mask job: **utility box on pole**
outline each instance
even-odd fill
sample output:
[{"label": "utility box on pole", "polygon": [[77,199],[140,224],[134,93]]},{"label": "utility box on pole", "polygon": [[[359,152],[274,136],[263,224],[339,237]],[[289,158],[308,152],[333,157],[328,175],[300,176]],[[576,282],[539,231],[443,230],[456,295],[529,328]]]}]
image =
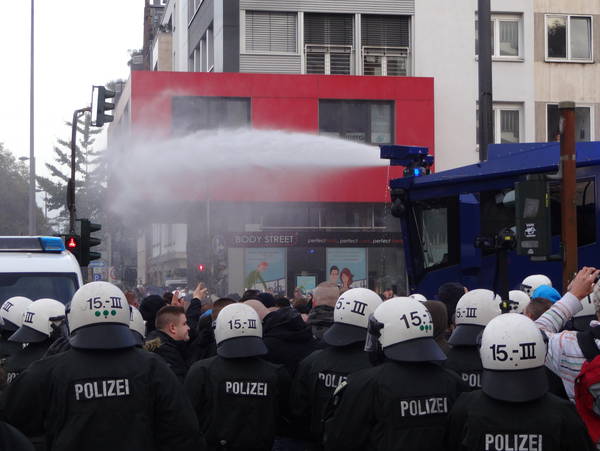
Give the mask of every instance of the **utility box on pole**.
[{"label": "utility box on pole", "polygon": [[549,257],[551,253],[551,218],[549,185],[543,176],[529,176],[527,180],[520,181],[515,184],[515,216],[516,224],[517,254],[532,257]]}]

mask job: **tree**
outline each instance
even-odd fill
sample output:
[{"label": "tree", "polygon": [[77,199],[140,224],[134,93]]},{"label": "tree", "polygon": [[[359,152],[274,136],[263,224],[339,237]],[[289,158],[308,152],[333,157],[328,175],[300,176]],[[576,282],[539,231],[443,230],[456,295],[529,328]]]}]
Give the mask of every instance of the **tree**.
[{"label": "tree", "polygon": [[[37,176],[39,186],[48,194],[47,208],[52,211],[58,211],[57,224],[60,228],[64,229],[68,220],[68,213],[66,202],[67,184],[70,178],[71,168],[71,140],[58,139],[54,150],[55,154],[54,163],[45,163],[50,173],[49,177]],[[83,207],[86,202],[77,197],[81,193],[89,192],[90,188],[86,187],[91,179],[94,171],[100,164],[100,151],[94,150],[95,136],[102,130],[91,128],[90,123],[91,119],[90,114],[86,114],[78,120],[77,129],[79,139],[75,149],[75,170],[77,191],[76,196],[77,206],[82,208],[81,214],[89,208]],[[66,122],[70,134],[71,129],[71,122]],[[92,196],[87,195],[87,202],[91,201]]]},{"label": "tree", "polygon": [[[25,164],[18,162],[10,151],[4,147],[0,141],[0,194],[0,211],[4,212],[0,216],[0,235],[23,235],[27,234],[28,226],[28,170]],[[47,234],[51,232],[50,228],[40,208],[36,207],[38,230],[38,234]]]}]

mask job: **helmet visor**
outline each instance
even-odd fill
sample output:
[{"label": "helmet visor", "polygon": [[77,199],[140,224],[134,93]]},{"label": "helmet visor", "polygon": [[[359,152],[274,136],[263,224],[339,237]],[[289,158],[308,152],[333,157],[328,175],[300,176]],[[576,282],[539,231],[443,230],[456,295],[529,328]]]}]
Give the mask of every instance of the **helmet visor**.
[{"label": "helmet visor", "polygon": [[323,340],[329,345],[338,347],[360,342],[365,342],[367,335],[367,329],[358,326],[342,323],[335,323],[326,330],[323,336]]},{"label": "helmet visor", "polygon": [[20,327],[17,331],[10,336],[8,340],[10,341],[24,343],[32,343],[41,342],[48,339],[49,336],[32,328],[25,325]]},{"label": "helmet visor", "polygon": [[439,361],[446,360],[446,356],[432,337],[424,337],[422,338],[418,338],[398,343],[385,347],[383,351],[386,357],[392,360],[410,362]]},{"label": "helmet visor", "polygon": [[484,329],[484,326],[468,324],[459,324],[455,329],[448,340],[448,344],[455,346],[474,346],[478,345],[481,335]]},{"label": "helmet visor", "polygon": [[262,338],[254,336],[249,336],[245,337],[236,337],[225,340],[221,342],[217,345],[217,354],[224,358],[235,358],[259,356],[267,354],[268,350],[264,344]]},{"label": "helmet visor", "polygon": [[77,329],[69,339],[72,347],[86,349],[116,349],[132,347],[136,345],[136,341],[128,326],[121,324],[95,324]]},{"label": "helmet visor", "polygon": [[512,371],[497,371],[484,369],[482,373],[482,391],[494,399],[511,402],[525,402],[540,398],[548,391],[548,378],[545,367],[540,367],[531,369]]}]

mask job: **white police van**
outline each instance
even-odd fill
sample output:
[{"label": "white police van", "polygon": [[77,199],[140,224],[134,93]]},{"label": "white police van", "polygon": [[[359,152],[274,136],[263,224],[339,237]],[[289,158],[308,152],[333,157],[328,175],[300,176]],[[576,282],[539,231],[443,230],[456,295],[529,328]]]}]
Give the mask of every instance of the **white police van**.
[{"label": "white police van", "polygon": [[68,303],[77,289],[83,284],[81,271],[76,259],[65,247],[63,240],[59,237],[31,236],[0,236],[0,305],[7,299],[14,296],[24,296],[34,300],[45,298],[55,299],[64,303]]}]

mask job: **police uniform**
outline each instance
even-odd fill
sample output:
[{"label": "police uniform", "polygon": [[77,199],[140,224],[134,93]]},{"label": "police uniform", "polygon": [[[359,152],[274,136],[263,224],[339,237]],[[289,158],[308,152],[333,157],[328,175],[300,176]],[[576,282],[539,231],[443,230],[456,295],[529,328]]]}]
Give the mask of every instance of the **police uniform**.
[{"label": "police uniform", "polygon": [[266,354],[267,350],[262,341],[262,328],[259,317],[252,308],[244,304],[231,304],[221,311],[217,319],[215,334],[217,345],[217,356],[196,362],[189,371],[185,381],[185,388],[196,412],[201,430],[206,436],[207,443],[210,450],[245,451],[271,451],[278,427],[278,423],[287,412],[287,403],[289,396],[290,379],[285,368],[262,360],[257,356]]},{"label": "police uniform", "polygon": [[406,450],[436,450],[442,447],[447,416],[452,406],[464,387],[457,375],[434,362],[445,360],[445,355],[433,339],[433,326],[429,312],[420,302],[411,298],[394,298],[383,303],[374,312],[369,328],[371,335],[377,336],[387,361],[379,366],[354,373],[349,376],[346,385],[342,384],[334,395],[332,412],[326,414],[324,441],[325,450],[379,450],[383,451]]},{"label": "police uniform", "polygon": [[6,383],[6,366],[8,360],[22,349],[22,343],[9,341],[10,336],[19,329],[23,321],[23,315],[27,308],[32,302],[29,298],[19,296],[8,298],[3,304],[0,310],[0,318],[2,323],[0,337],[0,363],[5,373],[2,378],[2,384]]},{"label": "police uniform", "polygon": [[6,361],[7,383],[11,382],[32,363],[42,358],[54,340],[61,336],[62,326],[65,319],[65,307],[63,303],[53,299],[43,298],[29,304],[23,315],[23,324],[9,337],[9,341],[16,343],[22,348]]},{"label": "police uniform", "polygon": [[482,390],[464,394],[459,398],[450,415],[445,448],[450,451],[484,450],[489,451],[511,450],[534,451],[585,451],[593,448],[584,425],[578,416],[572,404],[549,393],[544,363],[547,348],[543,336],[533,322],[522,314],[508,313],[491,320],[482,335],[481,352],[483,369],[482,378]]},{"label": "police uniform", "polygon": [[478,348],[475,346],[453,346],[448,352],[447,359],[444,363],[445,367],[457,373],[468,387],[472,390],[476,390],[481,388],[481,380],[482,366]]},{"label": "police uniform", "polygon": [[501,299],[490,290],[482,289],[475,289],[464,294],[457,303],[455,313],[455,321],[456,327],[447,342],[452,346],[448,353],[448,358],[444,363],[446,367],[456,372],[472,391],[481,387],[481,378],[482,368],[478,345],[478,340],[486,324],[501,313],[500,305]]},{"label": "police uniform", "polygon": [[364,348],[369,317],[382,302],[381,298],[374,292],[365,288],[353,288],[343,293],[338,299],[334,313],[334,324],[323,334],[323,340],[329,347],[311,354],[300,363],[293,382],[290,405],[295,428],[298,428],[316,444],[321,445],[323,432],[322,421],[326,406],[338,385],[346,381],[349,374],[371,367],[369,357]]},{"label": "police uniform", "polygon": [[148,450],[169,449],[196,451],[204,448],[191,405],[174,374],[157,356],[135,347],[136,342],[129,328],[129,308],[124,294],[117,287],[105,282],[93,282],[82,287],[74,294],[68,319],[72,333],[70,339],[71,349],[33,363],[7,388],[2,399],[2,414],[7,421],[29,436],[45,435],[48,450],[74,451],[79,450],[93,451]]}]

